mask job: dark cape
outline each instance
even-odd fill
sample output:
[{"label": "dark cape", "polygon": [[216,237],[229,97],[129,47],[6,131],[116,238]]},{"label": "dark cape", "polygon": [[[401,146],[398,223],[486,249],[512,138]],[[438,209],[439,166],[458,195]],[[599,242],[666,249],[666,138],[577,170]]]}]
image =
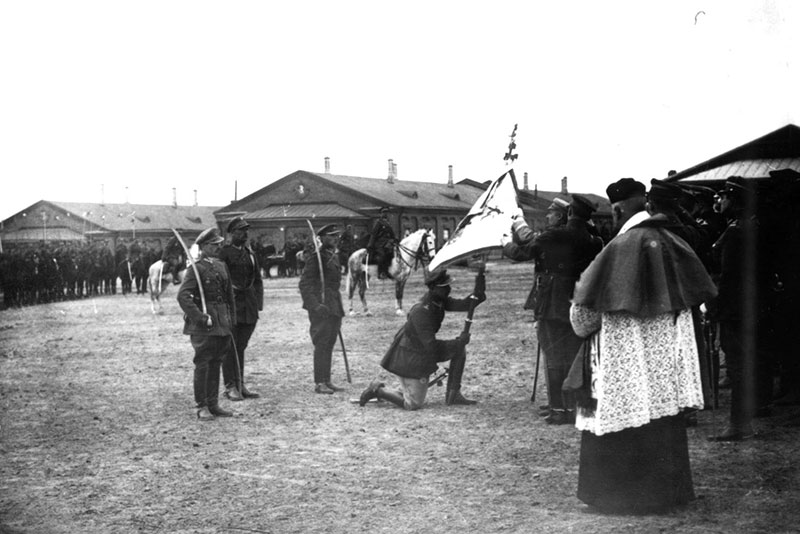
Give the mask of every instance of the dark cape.
[{"label": "dark cape", "polygon": [[667,221],[665,217],[656,215],[611,240],[582,274],[575,287],[573,302],[602,313],[624,311],[640,317],[650,317],[669,312],[684,310],[707,301],[716,296],[717,290],[700,259],[685,241],[666,229]]},{"label": "dark cape", "polygon": [[[656,215],[611,240],[585,271],[576,285],[573,302],[602,313],[626,312],[642,318],[689,309],[713,298],[718,291],[699,258],[685,241],[667,229],[669,222],[666,217]],[[582,432],[578,489],[578,499],[607,513],[654,513],[685,504],[694,498],[685,419],[680,414],[653,420],[643,426],[597,436],[587,431]]]}]

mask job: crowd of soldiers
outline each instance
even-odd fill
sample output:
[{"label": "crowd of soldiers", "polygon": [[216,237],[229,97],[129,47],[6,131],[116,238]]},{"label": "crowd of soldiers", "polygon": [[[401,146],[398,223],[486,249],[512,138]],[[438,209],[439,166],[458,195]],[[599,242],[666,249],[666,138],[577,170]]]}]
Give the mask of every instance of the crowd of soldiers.
[{"label": "crowd of soldiers", "polygon": [[3,308],[17,307],[117,293],[118,279],[122,279],[122,293],[126,294],[135,290],[137,294],[147,293],[148,267],[163,256],[164,252],[159,241],[145,243],[138,240],[121,241],[114,250],[103,240],[88,242],[54,241],[6,245],[0,256],[0,282],[3,292]]},{"label": "crowd of soldiers", "polygon": [[[148,294],[147,282],[149,267],[158,260],[165,260],[174,276],[183,266],[179,260],[184,256],[180,248],[172,238],[163,247],[160,240],[122,239],[113,249],[106,240],[86,241],[40,241],[36,243],[5,244],[0,256],[0,287],[3,293],[2,309],[97,296],[134,293]],[[304,240],[299,237],[289,240],[280,252],[272,245],[253,240],[251,245],[264,269],[264,276],[270,278],[270,267],[277,266],[277,276],[296,276],[299,272],[296,255],[307,246]]]}]

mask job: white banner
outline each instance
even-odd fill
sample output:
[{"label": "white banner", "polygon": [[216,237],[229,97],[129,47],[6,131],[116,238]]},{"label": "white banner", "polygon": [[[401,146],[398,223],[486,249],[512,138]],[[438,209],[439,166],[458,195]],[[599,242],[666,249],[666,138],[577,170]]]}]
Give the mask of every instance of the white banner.
[{"label": "white banner", "polygon": [[495,180],[476,202],[465,217],[461,220],[450,238],[436,254],[427,268],[431,271],[482,252],[502,248],[502,236],[511,232],[512,218],[519,210],[516,180],[513,168],[508,171]]}]

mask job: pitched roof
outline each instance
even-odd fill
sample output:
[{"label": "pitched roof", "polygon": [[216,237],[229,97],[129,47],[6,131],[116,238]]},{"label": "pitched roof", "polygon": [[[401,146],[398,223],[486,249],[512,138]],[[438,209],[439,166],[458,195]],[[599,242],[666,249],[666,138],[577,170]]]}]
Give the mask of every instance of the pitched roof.
[{"label": "pitched roof", "polygon": [[137,230],[159,230],[172,228],[188,230],[201,230],[216,225],[216,219],[213,212],[219,207],[199,206],[185,206],[134,204],[126,203],[122,204],[45,201],[105,229],[111,231],[129,231],[134,224]]},{"label": "pitched roof", "polygon": [[699,164],[670,176],[665,180],[672,181],[685,179],[698,180],[724,180],[733,175],[753,178],[758,177],[768,177],[770,170],[789,168],[795,170],[800,170],[800,127],[793,124],[789,124],[772,132]]},{"label": "pitched roof", "polygon": [[392,183],[385,179],[381,179],[320,173],[309,173],[319,178],[359,192],[371,198],[378,204],[400,207],[412,207],[444,209],[469,209],[479,197],[483,191],[471,185],[458,183],[450,187],[445,183],[420,182],[395,179]]}]

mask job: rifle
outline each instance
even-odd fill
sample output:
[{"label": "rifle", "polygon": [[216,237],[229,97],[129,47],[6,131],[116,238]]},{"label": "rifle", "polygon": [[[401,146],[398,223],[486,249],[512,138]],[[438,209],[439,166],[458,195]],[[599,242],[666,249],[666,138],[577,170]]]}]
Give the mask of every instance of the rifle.
[{"label": "rifle", "polygon": [[535,402],[537,388],[539,369],[541,352],[539,340],[537,335],[537,351],[536,358],[534,379],[533,390],[530,400],[531,402]]},{"label": "rifle", "polygon": [[[473,292],[470,296],[470,308],[469,308],[462,333],[467,334],[469,333],[473,319],[474,311],[480,299],[475,295],[485,294],[485,263],[481,263],[476,276]],[[449,368],[443,368],[435,377],[428,382],[428,387],[436,386],[440,386],[449,373]]]},{"label": "rifle", "polygon": [[464,334],[468,334],[470,330],[473,319],[473,315],[479,299],[476,295],[485,294],[485,263],[481,263],[476,276],[473,292],[470,296],[470,307],[467,314],[463,331]]}]

